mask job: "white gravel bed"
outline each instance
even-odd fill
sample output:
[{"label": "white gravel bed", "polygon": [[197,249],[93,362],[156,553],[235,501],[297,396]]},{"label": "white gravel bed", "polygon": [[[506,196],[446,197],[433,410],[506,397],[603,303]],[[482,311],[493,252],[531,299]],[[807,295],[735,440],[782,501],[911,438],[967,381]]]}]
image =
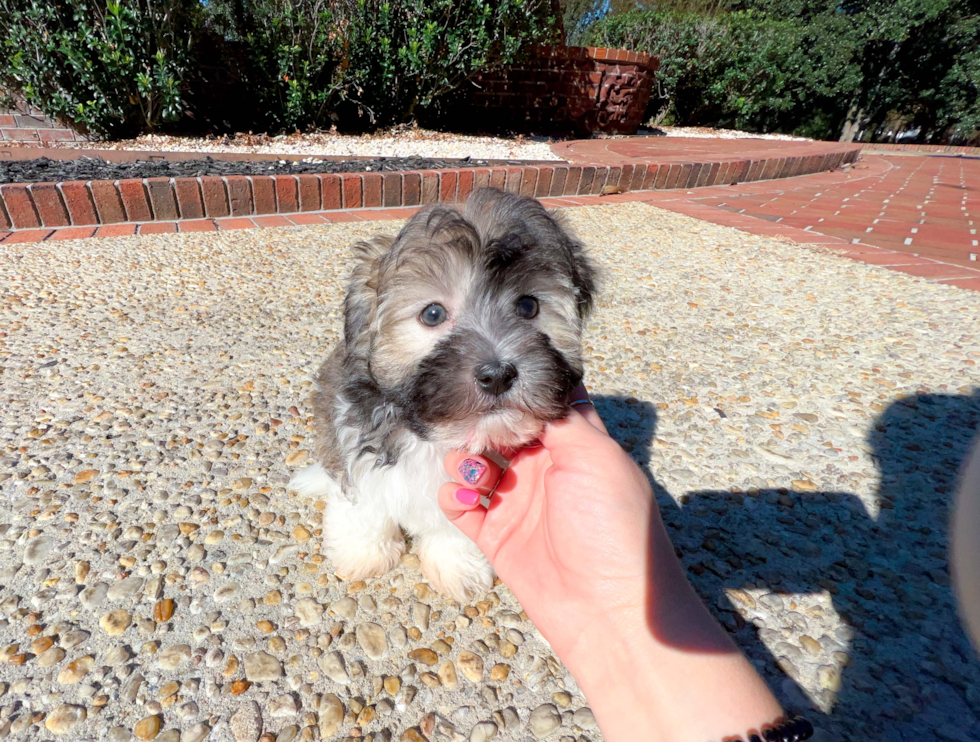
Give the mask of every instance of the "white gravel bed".
[{"label": "white gravel bed", "polygon": [[[463,607],[431,593],[410,553],[390,575],[364,583],[341,582],[320,555],[320,504],[286,492],[290,472],[307,463],[313,435],[308,402],[310,375],[341,332],[340,301],[350,242],[399,225],[388,222],[0,246],[0,737],[19,741],[61,738],[75,741],[256,742],[328,739],[601,742],[586,700],[503,584],[482,600]],[[636,204],[567,209],[567,217],[604,268],[603,291],[587,337],[588,381],[611,432],[651,474],[665,519],[697,589],[788,706],[807,712],[826,740],[980,739],[980,666],[956,619],[946,556],[947,507],[958,467],[980,418],[980,295]]]},{"label": "white gravel bed", "polygon": [[542,137],[500,137],[454,134],[422,129],[406,128],[359,136],[325,132],[276,136],[241,134],[231,137],[200,137],[157,135],[146,135],[133,139],[108,142],[76,142],[56,145],[72,148],[217,153],[286,154],[318,156],[348,156],[458,158],[513,160],[561,160],[551,151],[550,140]]},{"label": "white gravel bed", "polygon": [[810,138],[778,133],[763,133],[705,127],[689,127],[655,126],[650,125],[652,129],[658,130],[668,137],[689,138],[749,139],[759,139],[789,141],[815,141]]}]

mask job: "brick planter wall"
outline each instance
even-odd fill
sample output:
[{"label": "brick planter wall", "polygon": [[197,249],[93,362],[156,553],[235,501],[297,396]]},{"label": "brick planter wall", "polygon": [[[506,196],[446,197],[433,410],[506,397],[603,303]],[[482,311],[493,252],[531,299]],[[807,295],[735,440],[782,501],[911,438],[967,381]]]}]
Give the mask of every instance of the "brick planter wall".
[{"label": "brick planter wall", "polygon": [[597,132],[621,134],[634,134],[642,122],[651,93],[659,61],[647,54],[623,50],[589,47],[536,47],[527,62],[478,76],[465,113],[482,128],[496,128],[547,133],[572,133],[587,135]]},{"label": "brick planter wall", "polygon": [[13,109],[0,109],[0,142],[37,143],[73,141],[86,141],[85,137],[65,125],[46,116],[41,110],[18,101]]}]

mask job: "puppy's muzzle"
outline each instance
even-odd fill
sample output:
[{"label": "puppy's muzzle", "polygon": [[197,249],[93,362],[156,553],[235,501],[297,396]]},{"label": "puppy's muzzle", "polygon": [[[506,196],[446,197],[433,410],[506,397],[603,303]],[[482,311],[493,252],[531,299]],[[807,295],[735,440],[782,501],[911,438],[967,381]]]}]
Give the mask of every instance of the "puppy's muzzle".
[{"label": "puppy's muzzle", "polygon": [[479,387],[488,394],[495,396],[499,396],[510,390],[518,376],[517,368],[512,364],[504,362],[496,361],[477,366],[474,370],[474,376]]}]

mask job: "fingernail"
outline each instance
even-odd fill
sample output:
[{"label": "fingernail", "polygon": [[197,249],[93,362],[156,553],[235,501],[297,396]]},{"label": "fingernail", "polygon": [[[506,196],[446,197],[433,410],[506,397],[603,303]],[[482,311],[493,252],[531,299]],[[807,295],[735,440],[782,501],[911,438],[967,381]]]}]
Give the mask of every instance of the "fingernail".
[{"label": "fingernail", "polygon": [[476,485],[487,468],[485,464],[478,460],[470,458],[466,458],[458,465],[458,470],[462,478],[467,484]]},{"label": "fingernail", "polygon": [[475,490],[465,488],[461,488],[456,491],[455,496],[460,503],[464,505],[471,506],[477,504],[480,499],[480,493]]}]

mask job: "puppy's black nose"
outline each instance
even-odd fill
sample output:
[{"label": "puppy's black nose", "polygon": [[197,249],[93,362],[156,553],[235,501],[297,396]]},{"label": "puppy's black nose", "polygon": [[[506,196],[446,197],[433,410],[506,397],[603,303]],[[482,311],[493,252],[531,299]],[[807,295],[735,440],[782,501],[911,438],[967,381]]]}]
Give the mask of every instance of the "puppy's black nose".
[{"label": "puppy's black nose", "polygon": [[483,364],[475,368],[475,377],[479,386],[488,393],[496,396],[504,393],[510,389],[518,375],[516,367],[510,363],[500,362],[493,362]]}]

